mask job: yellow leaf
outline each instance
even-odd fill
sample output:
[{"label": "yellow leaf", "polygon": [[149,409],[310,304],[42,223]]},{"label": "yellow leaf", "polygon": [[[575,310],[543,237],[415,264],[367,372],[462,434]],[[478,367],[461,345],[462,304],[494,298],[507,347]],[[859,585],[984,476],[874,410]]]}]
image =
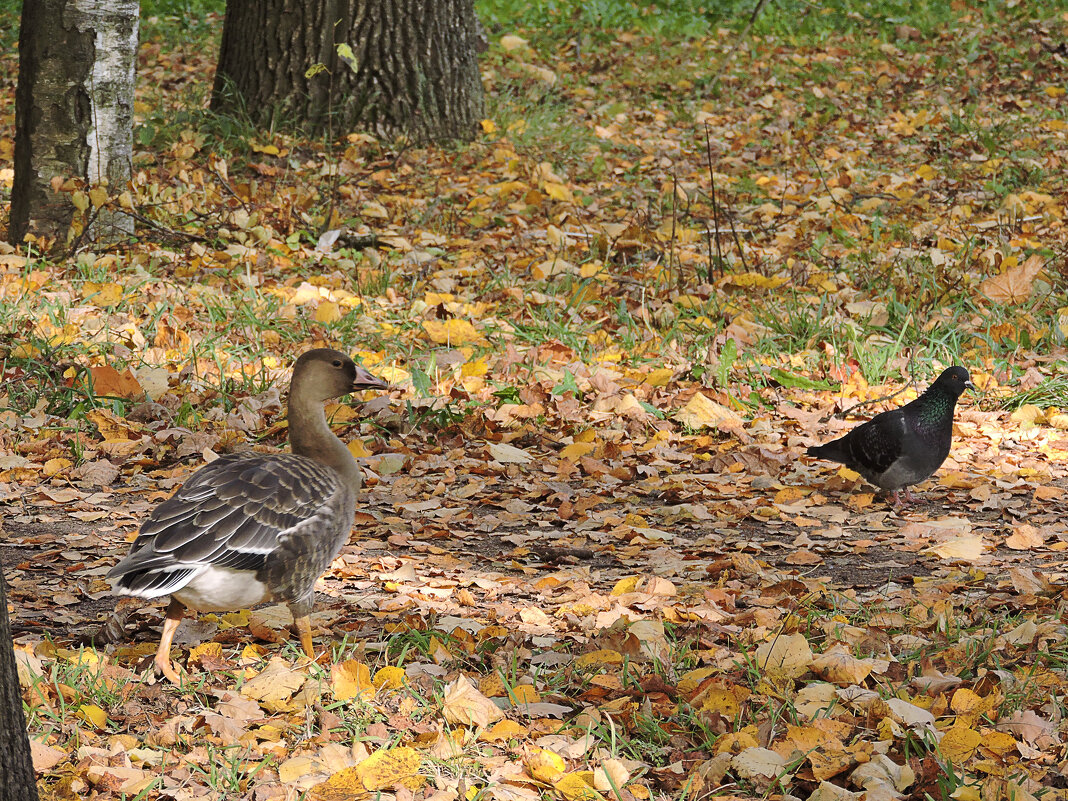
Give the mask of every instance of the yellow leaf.
[{"label": "yellow leaf", "polygon": [[925,552],[934,553],[944,559],[966,561],[975,561],[982,557],[986,546],[981,535],[964,535],[927,548]]},{"label": "yellow leaf", "polygon": [[528,46],[527,40],[515,35],[503,35],[500,40],[501,49],[508,52],[524,48]]},{"label": "yellow leaf", "polygon": [[406,674],[403,668],[395,666],[387,666],[380,669],[376,672],[373,680],[374,686],[380,689],[399,689],[403,687]]},{"label": "yellow leaf", "polygon": [[287,759],[278,766],[278,773],[279,781],[284,785],[288,785],[296,781],[305,775],[314,771],[318,768],[319,764],[316,760],[309,756],[304,755]]},{"label": "yellow leaf", "polygon": [[982,736],[973,729],[967,726],[954,726],[945,732],[939,744],[939,749],[945,759],[956,765],[960,765],[971,758],[982,741]]},{"label": "yellow leaf", "polygon": [[634,592],[641,579],[641,576],[631,576],[618,580],[611,592],[611,596],[619,596],[628,593]]},{"label": "yellow leaf", "polygon": [[511,695],[514,703],[535,703],[540,702],[541,698],[536,689],[533,685],[526,684],[517,685],[511,689]]},{"label": "yellow leaf", "polygon": [[71,193],[71,199],[72,203],[79,212],[85,212],[89,205],[89,198],[87,194],[80,190],[78,190]]},{"label": "yellow leaf", "polygon": [[421,763],[421,756],[415,749],[408,747],[399,747],[392,749],[383,749],[376,752],[356,766],[356,770],[365,789],[371,792],[390,789],[416,775]]},{"label": "yellow leaf", "polygon": [[488,730],[482,733],[478,739],[488,742],[498,742],[519,739],[524,737],[530,732],[527,728],[512,720],[505,719],[500,721]]},{"label": "yellow leaf", "polygon": [[489,368],[485,356],[478,359],[464,363],[461,368],[461,375],[465,377],[477,377],[486,375]]},{"label": "yellow leaf", "polygon": [[826,652],[813,657],[812,671],[827,681],[844,686],[854,685],[862,683],[872,671],[874,665],[870,660],[857,658],[843,649],[837,647],[833,647]]},{"label": "yellow leaf", "polygon": [[210,641],[196,646],[190,649],[188,660],[190,664],[195,664],[200,663],[205,656],[211,658],[222,659],[222,644],[217,642]]},{"label": "yellow leaf", "polygon": [[102,284],[88,281],[83,284],[82,291],[82,297],[100,306],[113,306],[119,304],[123,299],[124,295],[122,286],[117,283],[111,282]]},{"label": "yellow leaf", "polygon": [[566,764],[561,756],[551,751],[535,747],[527,756],[524,762],[528,772],[532,777],[546,783],[553,784],[566,772]]},{"label": "yellow leaf", "polygon": [[54,458],[46,461],[43,466],[43,472],[45,477],[52,477],[70,468],[74,464],[71,460],[64,458]]},{"label": "yellow leaf", "polygon": [[77,716],[97,729],[102,729],[106,727],[107,723],[107,716],[104,710],[95,704],[88,704],[78,707]]},{"label": "yellow leaf", "polygon": [[353,439],[348,442],[347,446],[349,450],[355,458],[366,458],[374,455],[367,449],[361,439]]},{"label": "yellow leaf", "polygon": [[1050,97],[1055,98],[1065,95],[1066,91],[1065,87],[1055,86],[1046,86],[1043,91]]},{"label": "yellow leaf", "polygon": [[461,675],[445,688],[442,714],[446,721],[458,724],[485,727],[503,718],[504,714],[500,708],[473,686],[465,676]]},{"label": "yellow leaf", "polygon": [[40,357],[41,353],[40,349],[29,343],[23,342],[15,345],[11,352],[11,357],[17,359],[35,359]]},{"label": "yellow leaf", "polygon": [[686,405],[675,412],[674,419],[692,429],[713,428],[725,431],[741,431],[745,421],[736,412],[710,399],[701,392],[697,392]]},{"label": "yellow leaf", "polygon": [[763,644],[756,649],[755,657],[756,667],[772,679],[795,679],[805,674],[813,663],[813,655],[810,647],[803,634],[796,634],[775,636],[771,641]]},{"label": "yellow leaf", "polygon": [[482,338],[480,333],[469,321],[456,318],[451,318],[445,321],[435,320],[424,320],[422,326],[430,340],[438,344],[453,346],[479,342]]},{"label": "yellow leaf", "polygon": [[674,374],[674,370],[670,368],[658,368],[649,372],[644,379],[644,383],[654,387],[662,387],[667,385]]},{"label": "yellow leaf", "polygon": [[545,181],[541,186],[542,190],[552,199],[563,202],[573,202],[574,198],[569,188],[563,184],[549,181]]},{"label": "yellow leaf", "polygon": [[730,274],[721,279],[720,284],[724,286],[732,286],[742,288],[751,288],[774,289],[786,283],[788,279],[784,277],[771,277],[765,276],[759,273],[748,272],[739,274]]},{"label": "yellow leaf", "polygon": [[342,314],[339,304],[332,301],[323,301],[317,307],[314,314],[315,321],[328,324],[336,322],[342,318]]},{"label": "yellow leaf", "polygon": [[729,721],[733,720],[741,710],[740,703],[737,695],[727,687],[710,687],[707,693],[702,692],[704,700],[700,709],[710,712],[717,713]]},{"label": "yellow leaf", "polygon": [[241,611],[227,613],[221,616],[220,621],[221,623],[220,628],[224,629],[248,626],[250,618],[250,610],[239,610]]},{"label": "yellow leaf", "polygon": [[609,649],[602,649],[579,656],[575,661],[576,666],[580,667],[608,665],[619,665],[623,663],[623,657],[618,651]]},{"label": "yellow leaf", "polygon": [[596,791],[587,780],[587,775],[592,782],[593,775],[591,771],[579,771],[562,775],[554,784],[556,790],[568,799],[576,799],[580,801],[596,801],[604,797]]},{"label": "yellow leaf", "polygon": [[684,674],[680,679],[678,683],[678,688],[681,693],[686,694],[693,693],[704,680],[717,672],[718,668],[714,666],[709,666],[691,670]]},{"label": "yellow leaf", "polygon": [[555,257],[541,262],[531,267],[531,276],[536,280],[544,280],[552,276],[568,274],[573,275],[579,272],[578,268],[572,263],[564,259]]},{"label": "yellow leaf", "polygon": [[560,452],[560,457],[567,460],[575,461],[581,457],[590,453],[596,449],[596,444],[588,442],[573,442],[563,448]]},{"label": "yellow leaf", "polygon": [[936,173],[932,166],[928,164],[924,164],[919,167],[915,173],[916,177],[922,180],[930,180],[935,177]]},{"label": "yellow leaf", "polygon": [[985,733],[982,737],[981,747],[997,756],[1002,756],[1017,748],[1017,744],[1014,737],[1010,733],[991,730]]},{"label": "yellow leaf", "polygon": [[492,134],[497,131],[497,127],[493,120],[485,119],[480,122],[483,132],[487,134]]},{"label": "yellow leaf", "polygon": [[106,204],[108,197],[106,189],[100,186],[94,186],[89,191],[89,198],[94,208],[99,208]]},{"label": "yellow leaf", "polygon": [[361,662],[354,660],[349,660],[343,663],[333,665],[331,669],[331,680],[334,697],[338,700],[343,700],[360,697],[365,698],[370,698],[374,696],[375,686],[372,682],[368,666]]}]

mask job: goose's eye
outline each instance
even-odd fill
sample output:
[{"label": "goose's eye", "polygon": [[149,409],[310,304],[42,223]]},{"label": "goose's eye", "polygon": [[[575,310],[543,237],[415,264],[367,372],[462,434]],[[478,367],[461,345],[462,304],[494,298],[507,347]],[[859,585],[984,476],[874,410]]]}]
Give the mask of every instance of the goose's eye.
[{"label": "goose's eye", "polygon": [[342,361],[337,359],[332,362],[332,364],[335,368],[339,368],[342,367]]}]

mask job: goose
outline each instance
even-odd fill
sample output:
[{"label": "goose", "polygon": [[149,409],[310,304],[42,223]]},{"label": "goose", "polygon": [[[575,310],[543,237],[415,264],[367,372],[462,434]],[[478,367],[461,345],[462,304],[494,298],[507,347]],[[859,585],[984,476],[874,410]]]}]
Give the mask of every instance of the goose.
[{"label": "goose", "polygon": [[293,614],[295,630],[306,656],[315,659],[310,620],[315,584],[347,540],[352,527],[363,475],[350,450],[328,427],[324,402],[363,389],[388,390],[390,386],[335,349],[321,348],[304,352],[295,363],[290,388],[288,414],[291,453],[240,453],[223,456],[197,470],[170,498],[157,505],[141,526],[128,554],[107,574],[117,594],[149,599],[170,596],[154,663],[165,677],[177,685],[180,679],[170,660],[171,644],[185,609],[203,612],[235,611],[269,600],[285,602]]}]

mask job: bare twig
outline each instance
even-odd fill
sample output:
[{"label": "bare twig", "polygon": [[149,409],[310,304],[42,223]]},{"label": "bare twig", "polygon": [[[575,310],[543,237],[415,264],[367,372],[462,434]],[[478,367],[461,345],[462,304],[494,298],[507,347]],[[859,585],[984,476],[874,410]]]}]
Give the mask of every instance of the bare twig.
[{"label": "bare twig", "polygon": [[[705,126],[706,153],[711,186],[711,196],[715,234],[715,240],[717,263],[721,270],[724,264],[721,246],[719,239],[719,218],[712,155],[712,151],[709,126],[706,121]],[[711,237],[709,237],[709,260],[708,281],[712,282],[711,241]]]}]

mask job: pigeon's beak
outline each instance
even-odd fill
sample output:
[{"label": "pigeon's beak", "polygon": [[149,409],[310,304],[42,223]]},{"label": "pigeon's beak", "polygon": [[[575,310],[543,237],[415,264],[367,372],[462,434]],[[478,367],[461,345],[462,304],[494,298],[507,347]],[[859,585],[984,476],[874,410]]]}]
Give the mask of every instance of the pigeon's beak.
[{"label": "pigeon's beak", "polygon": [[357,365],[356,368],[356,375],[352,387],[353,390],[373,389],[384,390],[388,390],[392,388],[388,383],[372,374],[363,368]]},{"label": "pigeon's beak", "polygon": [[966,381],[965,380],[964,386],[968,389],[970,389],[974,391],[978,389],[977,388],[975,384],[970,380]]}]

